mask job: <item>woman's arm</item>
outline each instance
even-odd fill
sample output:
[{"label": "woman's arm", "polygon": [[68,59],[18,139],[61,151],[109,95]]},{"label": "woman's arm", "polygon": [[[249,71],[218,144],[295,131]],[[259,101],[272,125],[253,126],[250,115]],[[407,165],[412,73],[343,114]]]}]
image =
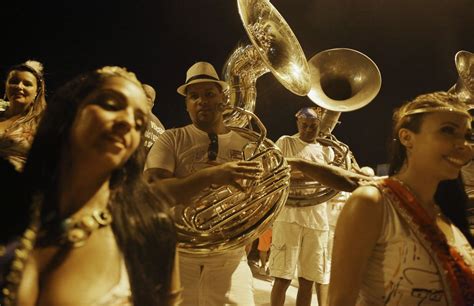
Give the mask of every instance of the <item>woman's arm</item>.
[{"label": "woman's arm", "polygon": [[355,190],[346,203],[340,215],[336,226],[333,251],[332,262],[331,280],[329,290],[329,306],[350,306],[355,305],[362,280],[369,259],[375,246],[381,230],[382,224],[382,197],[378,189],[372,186],[364,186]]},{"label": "woman's arm", "polygon": [[31,253],[25,265],[25,270],[24,268],[22,279],[18,288],[17,304],[15,305],[33,306],[38,304],[39,292],[39,267],[36,258]]}]

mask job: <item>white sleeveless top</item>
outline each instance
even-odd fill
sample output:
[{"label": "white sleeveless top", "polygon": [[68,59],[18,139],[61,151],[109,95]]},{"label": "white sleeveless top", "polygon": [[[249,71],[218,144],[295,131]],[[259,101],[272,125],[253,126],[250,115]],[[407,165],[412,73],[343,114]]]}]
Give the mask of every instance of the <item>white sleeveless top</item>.
[{"label": "white sleeveless top", "polygon": [[108,291],[104,296],[90,306],[133,306],[132,297],[128,275],[125,263],[122,259],[122,261],[120,276],[119,282]]},{"label": "white sleeveless top", "polygon": [[[425,249],[405,222],[397,212],[388,197],[384,196],[383,215],[383,220],[381,232],[372,254],[368,262],[359,294],[358,305],[398,305],[402,306],[409,305],[448,305],[440,275],[436,265],[432,259],[432,250]],[[474,267],[474,253],[467,240],[457,227],[451,224],[454,240],[449,244],[457,249],[467,263]]]}]

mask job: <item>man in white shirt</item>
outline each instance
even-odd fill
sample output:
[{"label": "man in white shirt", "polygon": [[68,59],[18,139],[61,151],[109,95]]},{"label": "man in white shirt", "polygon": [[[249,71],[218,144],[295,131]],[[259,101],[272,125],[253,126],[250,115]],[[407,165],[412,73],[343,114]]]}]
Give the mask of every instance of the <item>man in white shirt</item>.
[{"label": "man in white shirt", "polygon": [[[318,305],[325,306],[327,294],[327,286],[329,282],[329,270],[327,266],[327,250],[329,226],[325,203],[312,206],[300,207],[290,207],[287,203],[273,224],[273,237],[270,255],[270,273],[275,279],[271,295],[271,306],[284,305],[286,291],[297,269],[299,286],[296,305],[311,305],[311,300],[313,283],[316,283],[318,298]],[[321,108],[308,108],[300,109],[296,115],[297,120],[298,134],[291,136],[282,136],[276,143],[286,157],[297,157],[325,165],[334,159],[334,153],[332,149],[318,143],[317,139],[322,112]],[[299,172],[292,172],[292,179],[314,180]]]},{"label": "man in white shirt", "polygon": [[[225,126],[223,119],[225,100],[224,90],[228,87],[227,83],[220,81],[214,67],[206,62],[197,62],[187,71],[186,83],[178,88],[177,92],[185,97],[186,108],[193,123],[180,128],[166,130],[156,141],[149,153],[146,165],[145,176],[152,186],[166,191],[172,195],[177,204],[188,206],[191,198],[213,185],[232,185],[241,188],[245,188],[238,183],[244,180],[258,180],[262,173],[262,168],[259,162],[243,161],[243,147],[249,141]],[[201,256],[180,252],[180,275],[183,288],[183,305],[203,306],[234,305],[254,305],[252,285],[252,275],[248,265],[245,251],[243,247],[217,255],[213,254]]]}]

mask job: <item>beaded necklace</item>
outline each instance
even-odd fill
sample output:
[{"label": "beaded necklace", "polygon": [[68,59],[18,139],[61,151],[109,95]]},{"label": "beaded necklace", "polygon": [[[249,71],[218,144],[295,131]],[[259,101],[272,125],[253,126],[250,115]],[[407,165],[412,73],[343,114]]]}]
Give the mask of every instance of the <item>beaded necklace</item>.
[{"label": "beaded necklace", "polygon": [[[38,239],[45,237],[46,241],[50,240],[46,233],[38,233],[40,229],[39,205],[35,205],[36,209],[33,215],[32,222],[21,237],[19,246],[15,251],[10,270],[6,278],[6,285],[2,290],[4,306],[9,306],[16,305],[16,301],[18,292],[19,285],[20,285],[27,260],[32,252]],[[112,224],[112,215],[107,207],[103,210],[97,209],[93,210],[91,214],[85,215],[77,220],[74,218],[67,218],[60,223],[60,231],[59,235],[53,235],[53,239],[59,243],[61,247],[71,247],[75,248],[83,246],[94,231]],[[42,202],[39,197],[35,197],[33,203],[37,204]]]},{"label": "beaded necklace", "polygon": [[60,243],[71,244],[74,248],[83,246],[92,233],[96,230],[103,227],[110,225],[112,222],[112,216],[107,207],[105,210],[96,209],[89,215],[82,216],[79,220],[76,221],[72,218],[68,218],[64,220],[61,224],[62,230],[62,234],[60,238]]},{"label": "beaded necklace", "polygon": [[33,198],[33,205],[34,209],[32,215],[32,221],[21,237],[20,240],[19,245],[14,252],[14,257],[9,271],[6,277],[6,283],[3,289],[2,287],[3,302],[5,306],[9,306],[16,305],[17,292],[22,278],[26,262],[34,247],[37,237],[40,221],[39,215],[40,207],[43,198],[42,195],[35,195]]}]

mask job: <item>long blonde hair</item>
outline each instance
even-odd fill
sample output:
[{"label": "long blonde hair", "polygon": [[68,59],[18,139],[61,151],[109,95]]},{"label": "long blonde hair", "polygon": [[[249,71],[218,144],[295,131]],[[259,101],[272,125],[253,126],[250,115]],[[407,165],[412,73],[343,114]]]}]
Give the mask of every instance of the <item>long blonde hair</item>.
[{"label": "long blonde hair", "polygon": [[31,106],[26,109],[25,110],[21,117],[13,122],[10,129],[14,130],[16,126],[22,125],[22,127],[30,130],[33,132],[35,131],[44,111],[46,107],[46,93],[43,69],[43,66],[39,61],[29,60],[25,62],[14,66],[10,68],[7,72],[6,76],[6,82],[9,76],[12,71],[26,71],[31,73],[35,76],[37,83],[37,91],[36,96]]}]

